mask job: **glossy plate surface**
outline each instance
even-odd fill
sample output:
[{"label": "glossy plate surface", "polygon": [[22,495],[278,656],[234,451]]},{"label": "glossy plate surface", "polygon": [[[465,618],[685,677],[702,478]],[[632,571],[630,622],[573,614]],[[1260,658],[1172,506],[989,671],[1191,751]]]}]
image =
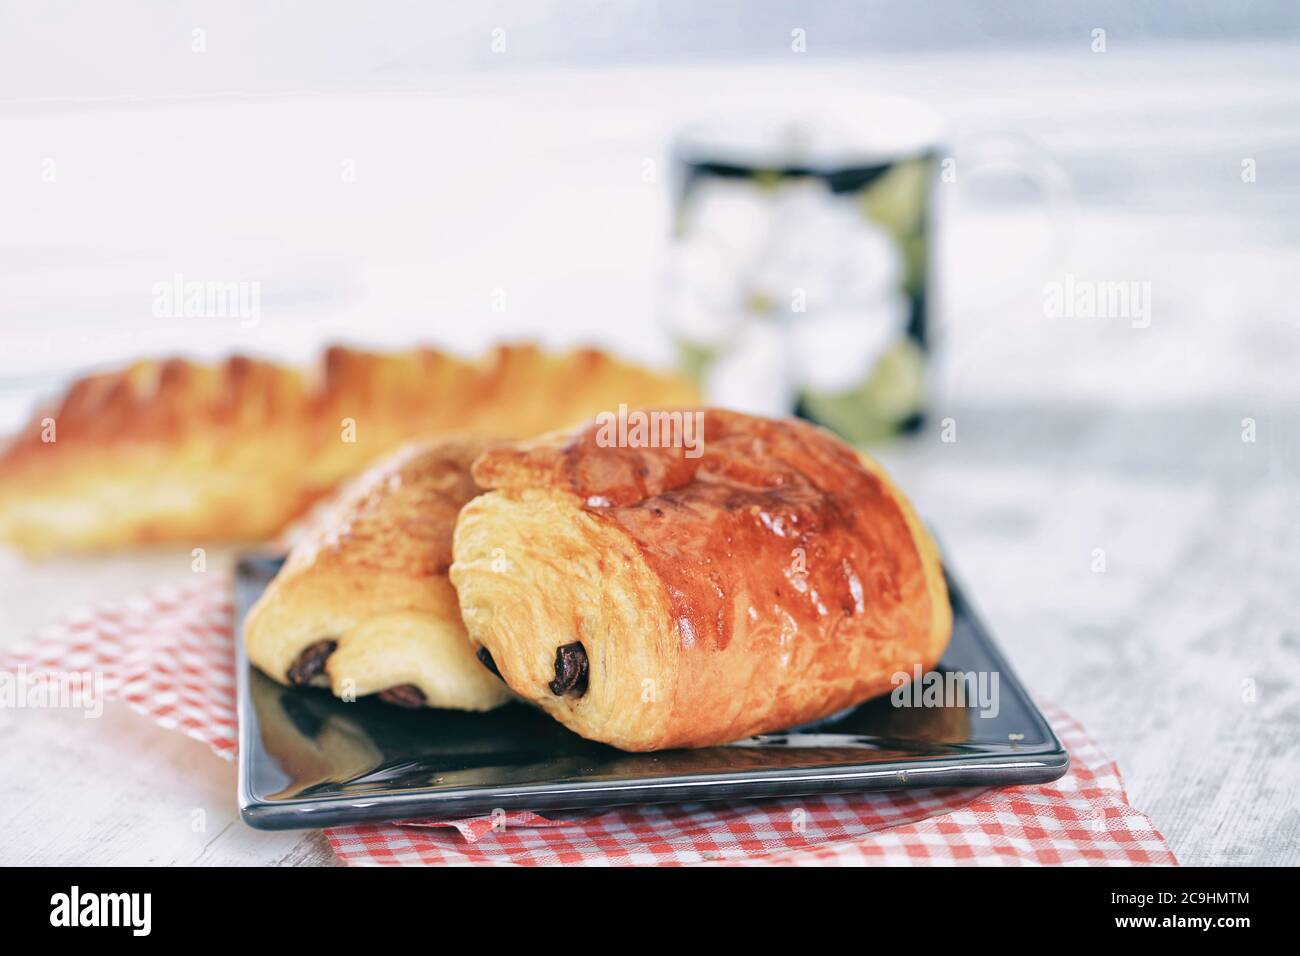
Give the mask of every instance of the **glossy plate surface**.
[{"label": "glossy plate surface", "polygon": [[[485,715],[433,710],[409,711],[368,699],[344,703],[322,689],[282,687],[250,666],[237,640],[240,736],[239,795],[242,816],[250,825],[265,829],[307,828],[408,818],[464,816],[500,809],[550,810],[641,803],[790,796],[824,792],[922,787],[1037,783],[1057,779],[1069,769],[1066,752],[975,616],[958,584],[949,577],[955,633],[939,670],[951,687],[965,674],[966,705],[895,707],[886,695],[808,728],[700,750],[631,754],[582,739],[528,705],[512,704]],[[279,567],[280,560],[250,557],[239,563],[235,599],[237,634],[247,611]]]}]

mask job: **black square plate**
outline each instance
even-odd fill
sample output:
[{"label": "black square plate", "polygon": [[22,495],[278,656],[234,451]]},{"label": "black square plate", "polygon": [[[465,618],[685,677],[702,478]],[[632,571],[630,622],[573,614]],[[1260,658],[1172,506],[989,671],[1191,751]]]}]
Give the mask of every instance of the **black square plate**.
[{"label": "black square plate", "polygon": [[921,787],[1042,783],[1056,779],[1068,770],[1068,755],[975,616],[956,581],[948,578],[955,619],[951,643],[938,672],[983,675],[990,691],[996,674],[996,710],[969,699],[966,706],[894,706],[888,694],[808,728],[758,737],[724,747],[633,754],[585,740],[530,706],[513,703],[485,715],[437,710],[407,711],[374,700],[340,701],[323,689],[282,687],[251,666],[242,650],[244,615],[280,566],[281,559],[256,557],[240,561],[236,582],[239,718],[239,797],[242,816],[252,826],[265,829],[313,828],[351,823],[481,814],[500,809],[552,810],[643,803],[793,796],[817,793]]}]

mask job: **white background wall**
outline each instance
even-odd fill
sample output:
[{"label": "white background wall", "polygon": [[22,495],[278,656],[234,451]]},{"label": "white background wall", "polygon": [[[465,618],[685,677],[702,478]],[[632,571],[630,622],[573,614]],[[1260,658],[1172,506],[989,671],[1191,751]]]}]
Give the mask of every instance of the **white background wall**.
[{"label": "white background wall", "polygon": [[[1293,395],[1279,325],[1295,260],[1298,139],[1293,4],[1187,5],[1175,15],[1160,5],[1107,4],[1080,14],[1072,5],[937,4],[903,14],[882,4],[485,4],[466,9],[402,2],[370,4],[8,4],[0,14],[0,430],[21,422],[33,400],[82,369],[146,354],[253,352],[306,358],[328,339],[398,345],[417,338],[472,351],[501,336],[596,342],[651,360],[668,357],[656,312],[669,204],[666,141],[691,116],[766,106],[779,97],[852,111],[869,92],[902,92],[935,106],[950,119],[952,155],[973,160],[991,138],[1030,142],[1068,175],[1076,202],[1047,213],[1029,189],[1007,190],[1007,177],[965,176],[944,193],[938,272],[944,387],[1095,395],[1117,400],[1257,390]],[[1157,327],[1144,336],[1088,323],[1044,322],[1041,285],[1064,275],[1153,282]],[[221,319],[160,320],[151,313],[153,285],[179,273],[200,280],[261,282],[263,319],[255,330]],[[1243,156],[1258,159],[1259,181],[1246,187],[1237,174]],[[1089,49],[1095,23],[1109,31],[1105,55]],[[807,53],[791,53],[790,29],[807,30]],[[505,291],[506,312],[491,311],[494,289]],[[504,29],[505,52],[491,52],[496,28]],[[642,181],[647,158],[657,164],[655,182]]]}]

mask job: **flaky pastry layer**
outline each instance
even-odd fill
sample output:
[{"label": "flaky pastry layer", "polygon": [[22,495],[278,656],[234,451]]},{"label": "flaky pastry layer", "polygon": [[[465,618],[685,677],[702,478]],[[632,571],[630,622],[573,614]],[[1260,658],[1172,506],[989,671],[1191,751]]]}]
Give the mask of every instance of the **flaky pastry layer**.
[{"label": "flaky pastry layer", "polygon": [[509,687],[583,736],[634,751],[713,745],[816,720],[892,689],[894,674],[936,664],[950,637],[952,617],[937,549],[905,498],[880,468],[832,435],[808,424],[705,409],[699,457],[686,448],[610,447],[597,425],[489,450],[474,463],[474,479],[489,491],[466,504],[457,523],[451,576],[471,640],[487,649]]}]

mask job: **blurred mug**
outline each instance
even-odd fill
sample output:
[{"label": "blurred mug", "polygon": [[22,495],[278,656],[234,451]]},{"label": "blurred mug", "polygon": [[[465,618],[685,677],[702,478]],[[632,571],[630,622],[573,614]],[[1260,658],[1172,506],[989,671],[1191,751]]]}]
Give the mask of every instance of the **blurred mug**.
[{"label": "blurred mug", "polygon": [[801,111],[771,118],[731,118],[687,127],[673,145],[677,192],[665,301],[666,321],[686,367],[700,379],[712,402],[765,414],[799,413],[860,442],[917,428],[923,417],[925,364],[931,338],[928,294],[931,253],[931,194],[939,163],[940,120],[927,108],[902,99],[855,98],[854,121]]}]

